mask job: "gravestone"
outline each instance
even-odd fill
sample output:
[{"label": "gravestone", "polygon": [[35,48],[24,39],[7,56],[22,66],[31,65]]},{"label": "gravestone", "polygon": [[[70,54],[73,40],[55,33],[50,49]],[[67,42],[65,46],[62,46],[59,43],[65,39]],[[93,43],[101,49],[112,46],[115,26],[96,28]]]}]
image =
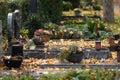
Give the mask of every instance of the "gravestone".
[{"label": "gravestone", "polygon": [[8,26],[7,24],[7,29],[8,35],[7,33],[8,37],[8,44],[10,44],[11,40],[14,38],[19,39],[20,35],[20,27],[21,29],[20,20],[20,14],[19,10],[15,10],[15,12],[9,13],[8,12],[7,21]]},{"label": "gravestone", "polygon": [[14,39],[14,14],[12,13],[8,13],[7,20],[7,30],[8,34],[7,32],[8,41],[8,45],[9,45],[12,39],[13,37]]},{"label": "gravestone", "polygon": [[8,13],[7,22],[8,26],[7,24],[7,30],[8,34],[7,32],[8,38],[8,48],[7,55],[10,55],[15,56],[19,55],[23,56],[23,46],[20,45],[19,42],[17,42],[13,43],[13,40],[19,40],[20,36],[20,27],[21,29],[20,20],[20,16],[21,18],[19,10],[15,10],[14,12],[10,13]]},{"label": "gravestone", "polygon": [[2,21],[0,19],[0,58],[1,60],[2,52],[2,43],[1,45],[2,41]]},{"label": "gravestone", "polygon": [[30,0],[30,2],[29,9],[31,13],[37,13],[38,11],[38,0]]},{"label": "gravestone", "polygon": [[21,18],[19,10],[15,10],[13,14],[14,14],[14,18],[13,16],[14,20],[14,37],[17,39],[19,39],[20,35],[20,29],[21,27],[20,22],[20,18]]}]

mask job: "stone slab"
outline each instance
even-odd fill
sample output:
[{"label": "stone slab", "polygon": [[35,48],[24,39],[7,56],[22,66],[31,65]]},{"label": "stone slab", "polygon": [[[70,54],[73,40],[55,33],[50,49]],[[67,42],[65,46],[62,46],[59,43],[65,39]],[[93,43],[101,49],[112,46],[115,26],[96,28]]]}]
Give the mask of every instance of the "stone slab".
[{"label": "stone slab", "polygon": [[43,65],[38,65],[42,68],[48,68],[46,67],[53,68],[83,68],[87,67],[92,68],[100,68],[113,69],[118,69],[116,68],[120,69],[120,64],[98,64],[100,65],[94,64],[90,64],[86,66],[87,65],[81,64],[47,64]]},{"label": "stone slab", "polygon": [[101,58],[105,59],[110,58],[112,57],[111,53],[109,49],[104,47],[105,48],[101,48],[99,51],[94,48],[85,48],[84,53],[84,58],[90,58],[103,59]]},{"label": "stone slab", "polygon": [[24,54],[24,58],[30,58],[31,57],[40,59],[41,58],[45,59],[46,58],[57,58],[59,55],[60,51],[56,50],[50,51],[52,50],[50,50],[46,52],[43,51],[45,50],[40,49],[38,50],[24,50],[23,53]]}]

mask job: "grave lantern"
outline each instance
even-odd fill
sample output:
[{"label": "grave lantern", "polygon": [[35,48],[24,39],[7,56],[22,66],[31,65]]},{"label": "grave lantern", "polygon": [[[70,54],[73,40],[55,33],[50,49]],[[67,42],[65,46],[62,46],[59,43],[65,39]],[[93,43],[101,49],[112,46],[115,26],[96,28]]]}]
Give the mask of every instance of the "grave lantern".
[{"label": "grave lantern", "polygon": [[96,40],[95,43],[96,50],[98,50],[98,52],[101,48],[101,41],[100,40]]},{"label": "grave lantern", "polygon": [[95,44],[96,51],[97,49],[99,51],[101,48],[101,43],[100,38],[100,34],[99,29],[97,24],[96,31],[96,35],[97,33]]}]

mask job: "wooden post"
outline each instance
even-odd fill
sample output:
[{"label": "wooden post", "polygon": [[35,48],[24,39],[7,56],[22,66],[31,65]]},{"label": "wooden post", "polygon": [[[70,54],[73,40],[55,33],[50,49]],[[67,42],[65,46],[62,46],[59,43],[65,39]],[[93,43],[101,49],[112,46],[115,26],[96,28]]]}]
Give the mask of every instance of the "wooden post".
[{"label": "wooden post", "polygon": [[119,0],[118,4],[119,8],[119,17],[120,15],[120,0]]},{"label": "wooden post", "polygon": [[0,19],[0,58],[1,60],[2,52],[2,21]]},{"label": "wooden post", "polygon": [[103,17],[104,21],[109,22],[114,22],[115,21],[114,18],[114,7],[113,0],[103,0]]}]

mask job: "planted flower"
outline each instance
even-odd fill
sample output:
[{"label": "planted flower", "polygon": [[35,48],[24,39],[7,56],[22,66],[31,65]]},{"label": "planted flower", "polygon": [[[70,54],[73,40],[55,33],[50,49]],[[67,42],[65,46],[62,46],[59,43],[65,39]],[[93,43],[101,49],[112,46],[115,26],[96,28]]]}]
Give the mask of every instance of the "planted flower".
[{"label": "planted flower", "polygon": [[36,36],[47,35],[51,36],[52,35],[52,31],[49,30],[39,29],[35,31],[34,34]]},{"label": "planted flower", "polygon": [[61,59],[66,59],[71,62],[76,63],[80,62],[81,61],[83,57],[83,53],[82,48],[80,48],[75,44],[71,44],[73,45],[68,46],[68,48],[64,48],[61,50],[61,54],[60,55]]},{"label": "planted flower", "polygon": [[39,29],[34,32],[34,36],[33,40],[36,45],[44,45],[43,41],[44,42],[45,42],[49,41],[52,34],[52,31],[49,30]]}]

